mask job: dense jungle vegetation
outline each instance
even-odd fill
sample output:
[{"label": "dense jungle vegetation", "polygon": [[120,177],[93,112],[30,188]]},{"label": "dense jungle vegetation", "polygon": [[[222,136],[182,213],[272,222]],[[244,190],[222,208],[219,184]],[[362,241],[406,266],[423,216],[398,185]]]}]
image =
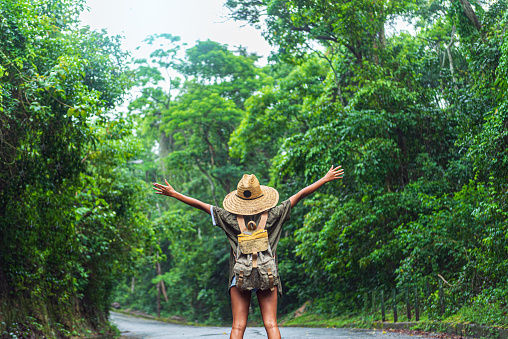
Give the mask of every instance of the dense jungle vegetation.
[{"label": "dense jungle vegetation", "polygon": [[[311,300],[313,311],[333,315],[358,312],[363,306],[364,291],[429,285],[431,294],[423,305],[428,318],[439,318],[437,282],[445,279],[446,316],[461,315],[479,323],[507,325],[508,295],[508,75],[507,2],[503,0],[361,0],[345,1],[291,0],[226,0],[232,18],[258,27],[277,50],[265,67],[246,49],[203,40],[188,48],[177,36],[157,31],[145,41],[154,48],[150,58],[130,62],[130,55],[120,48],[120,38],[79,26],[78,16],[85,3],[66,0],[0,0],[0,333],[7,337],[30,332],[60,336],[104,328],[111,302],[153,314],[177,316],[202,323],[228,322],[231,317],[226,283],[229,248],[225,235],[211,224],[209,215],[151,191],[151,183],[167,180],[180,192],[218,206],[244,173],[255,173],[262,183],[278,188],[282,201],[325,174],[331,164],[341,164],[346,172],[344,179],[330,184],[294,209],[277,250],[285,293],[279,304],[282,315]],[[392,28],[396,22],[407,22],[411,32]],[[129,90],[139,94],[131,102],[124,102]],[[128,103],[128,111],[117,108]]]}]

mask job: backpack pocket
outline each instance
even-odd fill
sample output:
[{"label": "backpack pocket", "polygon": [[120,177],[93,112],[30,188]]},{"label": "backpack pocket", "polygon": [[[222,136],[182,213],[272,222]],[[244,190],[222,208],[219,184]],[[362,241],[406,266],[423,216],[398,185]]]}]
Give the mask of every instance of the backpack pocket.
[{"label": "backpack pocket", "polygon": [[[239,290],[244,291],[253,289],[259,286],[253,287],[254,280],[260,281],[254,278],[253,270],[252,265],[247,265],[238,261],[237,261],[234,266],[233,270],[235,274],[236,286]],[[256,275],[258,275],[257,270],[255,270]]]},{"label": "backpack pocket", "polygon": [[272,292],[274,289],[274,287],[277,283],[278,272],[275,264],[275,260],[272,259],[263,264],[258,267],[258,270],[260,278],[260,289],[265,290],[270,289]]}]

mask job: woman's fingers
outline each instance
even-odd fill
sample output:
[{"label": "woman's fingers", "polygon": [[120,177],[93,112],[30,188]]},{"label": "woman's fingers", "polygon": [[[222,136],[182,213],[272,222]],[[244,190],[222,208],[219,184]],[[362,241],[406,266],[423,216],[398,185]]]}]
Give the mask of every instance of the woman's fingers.
[{"label": "woman's fingers", "polygon": [[344,168],[343,170],[341,165],[340,165],[336,167],[332,164],[331,168],[329,170],[327,175],[332,178],[335,179],[342,178],[344,173]]},{"label": "woman's fingers", "polygon": [[158,192],[156,193],[158,194],[164,194],[164,192],[167,187],[157,183],[153,183],[154,187],[151,187]]},{"label": "woman's fingers", "polygon": [[332,165],[329,171],[332,175],[334,179],[336,179],[343,178],[344,170],[341,165],[335,167]]},{"label": "woman's fingers", "polygon": [[158,188],[163,189],[168,188],[168,187],[161,184],[155,183],[153,183],[154,186]]},{"label": "woman's fingers", "polygon": [[152,187],[156,192],[157,190],[156,194],[167,195],[165,196],[170,196],[172,191],[174,191],[170,184],[169,184],[166,179],[165,181],[167,185],[167,186],[157,183],[153,183],[153,184],[154,187]]}]

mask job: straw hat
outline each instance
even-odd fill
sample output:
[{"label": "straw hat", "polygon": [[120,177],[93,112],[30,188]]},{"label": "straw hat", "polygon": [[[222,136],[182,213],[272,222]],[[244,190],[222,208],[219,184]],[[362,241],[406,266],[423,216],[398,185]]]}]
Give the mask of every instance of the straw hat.
[{"label": "straw hat", "polygon": [[273,188],[260,185],[258,180],[254,174],[249,175],[245,174],[237,185],[237,190],[230,193],[225,197],[223,203],[224,209],[233,214],[246,215],[255,215],[271,208],[277,205],[279,198],[278,192]]}]

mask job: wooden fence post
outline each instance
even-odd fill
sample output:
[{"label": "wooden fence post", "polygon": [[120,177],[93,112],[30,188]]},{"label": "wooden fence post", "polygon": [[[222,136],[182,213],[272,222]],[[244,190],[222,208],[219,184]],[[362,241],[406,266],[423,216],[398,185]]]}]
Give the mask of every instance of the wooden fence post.
[{"label": "wooden fence post", "polygon": [[363,295],[364,299],[364,310],[366,316],[368,313],[368,293],[366,292],[365,291]]},{"label": "wooden fence post", "polygon": [[409,291],[408,287],[405,287],[405,298],[406,304],[407,320],[410,321],[411,319],[410,301],[409,300]]},{"label": "wooden fence post", "polygon": [[419,312],[418,295],[418,288],[419,287],[415,286],[414,295],[415,311],[415,320],[418,321],[419,321]]},{"label": "wooden fence post", "polygon": [[384,322],[386,321],[385,314],[385,310],[384,297],[384,293],[382,289],[380,293],[381,303],[381,308],[382,318],[382,322]]},{"label": "wooden fence post", "polygon": [[375,292],[376,291],[372,291],[372,306],[373,320],[375,320],[376,307]]},{"label": "wooden fence post", "polygon": [[395,324],[398,320],[397,311],[396,292],[396,288],[394,288],[393,291],[393,308],[394,322]]}]

